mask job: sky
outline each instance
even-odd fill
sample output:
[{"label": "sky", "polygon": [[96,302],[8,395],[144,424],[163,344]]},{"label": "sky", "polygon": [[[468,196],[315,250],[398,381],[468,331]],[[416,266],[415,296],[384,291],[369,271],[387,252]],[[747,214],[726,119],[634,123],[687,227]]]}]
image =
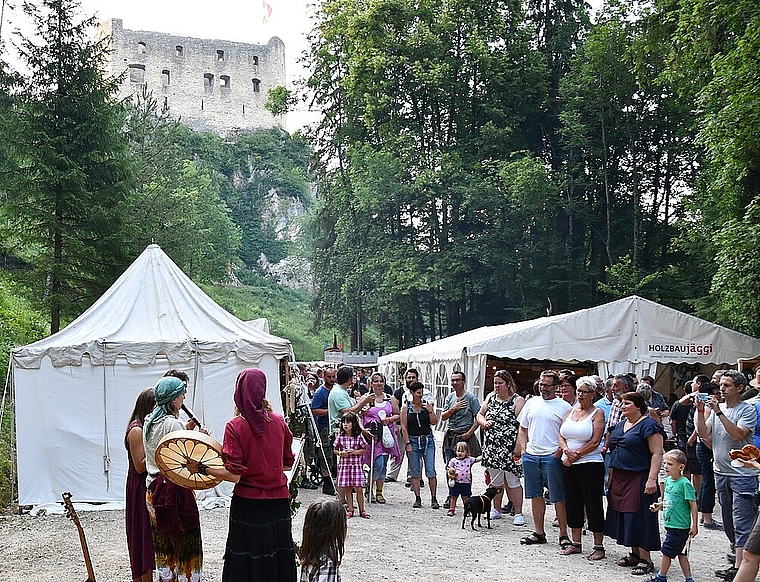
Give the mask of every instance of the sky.
[{"label": "sky", "polygon": [[[84,15],[96,15],[100,21],[118,17],[127,29],[163,32],[183,36],[234,41],[255,44],[265,44],[272,36],[277,36],[284,41],[286,48],[286,73],[288,85],[291,89],[295,80],[306,76],[306,70],[297,62],[308,46],[306,36],[311,28],[310,14],[313,10],[314,0],[207,0],[203,1],[173,0],[80,0]],[[25,18],[20,9],[21,0],[7,0],[3,16],[2,37],[8,39],[12,31],[25,23]],[[302,110],[287,114],[287,130],[293,131],[316,119],[315,115]],[[265,3],[271,6],[271,13],[264,23]],[[603,0],[588,0],[592,7],[598,7]],[[14,10],[9,6],[20,6]]]}]

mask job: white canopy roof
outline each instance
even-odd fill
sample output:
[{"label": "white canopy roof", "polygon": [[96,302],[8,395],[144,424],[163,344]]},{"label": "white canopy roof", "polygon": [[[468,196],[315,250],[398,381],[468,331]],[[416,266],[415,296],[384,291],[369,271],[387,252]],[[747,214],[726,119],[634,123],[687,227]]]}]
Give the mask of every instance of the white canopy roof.
[{"label": "white canopy roof", "polygon": [[201,363],[225,361],[230,353],[235,353],[240,361],[257,363],[265,353],[279,358],[292,355],[291,342],[260,330],[261,324],[246,323],[224,310],[207,295],[156,245],[152,243],[122,275],[92,306],[63,330],[38,342],[12,350],[13,365],[21,369],[39,368],[43,356],[49,356],[54,367],[80,364],[87,353],[93,365],[113,364],[119,356],[124,357],[131,364],[150,364],[161,354],[165,355],[171,364],[188,361],[197,353]]},{"label": "white canopy roof", "polygon": [[566,361],[623,362],[634,364],[641,362],[660,362],[717,364],[736,362],[738,358],[750,357],[760,352],[760,340],[636,296],[631,296],[607,304],[570,313],[502,325],[483,327],[381,357],[379,363],[459,360],[463,357],[485,354],[493,357]]}]

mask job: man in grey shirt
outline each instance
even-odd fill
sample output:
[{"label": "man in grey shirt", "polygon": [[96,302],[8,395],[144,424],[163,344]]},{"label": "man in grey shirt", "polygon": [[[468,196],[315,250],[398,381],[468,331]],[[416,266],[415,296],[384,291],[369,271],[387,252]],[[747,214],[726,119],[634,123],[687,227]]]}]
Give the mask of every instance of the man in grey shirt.
[{"label": "man in grey shirt", "polygon": [[[741,563],[743,550],[756,517],[755,495],[758,490],[758,475],[756,469],[732,466],[728,452],[732,449],[740,449],[747,444],[752,444],[754,432],[757,422],[757,413],[754,405],[741,401],[741,395],[746,387],[747,380],[743,373],[734,370],[725,371],[720,379],[720,390],[724,400],[722,404],[711,395],[706,403],[697,399],[696,430],[701,439],[712,437],[713,463],[717,493],[720,501],[725,532],[730,542],[735,545],[736,554],[735,567],[715,571],[717,577],[732,581]],[[709,418],[705,418],[705,408],[710,408]]]}]

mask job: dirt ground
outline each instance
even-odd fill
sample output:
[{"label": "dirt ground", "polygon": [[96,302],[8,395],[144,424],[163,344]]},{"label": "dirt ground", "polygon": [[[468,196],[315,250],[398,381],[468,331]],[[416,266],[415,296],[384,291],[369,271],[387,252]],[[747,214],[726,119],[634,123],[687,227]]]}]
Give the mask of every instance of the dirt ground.
[{"label": "dirt ground", "polygon": [[[523,547],[518,541],[534,529],[528,502],[525,508],[526,526],[514,526],[508,516],[477,531],[462,530],[461,506],[454,517],[447,517],[445,510],[432,510],[429,505],[429,489],[422,489],[423,509],[412,509],[413,496],[403,483],[388,483],[385,490],[386,505],[370,504],[371,519],[350,518],[345,558],[341,570],[343,581],[444,581],[448,582],[494,580],[560,581],[585,579],[614,582],[643,580],[615,564],[627,552],[606,538],[607,559],[590,563],[582,556],[591,551],[592,541],[590,534],[583,537],[584,554],[572,556],[558,555],[557,529],[548,527],[549,544]],[[63,515],[21,516],[0,516],[0,581],[38,581],[80,582],[87,578],[76,526]],[[130,580],[122,511],[79,511],[92,558],[96,580],[110,582]],[[228,509],[201,510],[204,551],[204,580],[210,582],[221,580],[222,556],[227,533]],[[728,542],[723,532],[702,529],[691,545],[690,558],[695,581],[717,580],[713,570],[724,565]],[[301,490],[299,498],[303,505],[293,520],[293,538],[300,542],[305,507],[320,495],[317,491]],[[482,471],[476,464],[473,491],[484,490]],[[670,570],[670,580],[683,580],[680,568],[675,563]],[[441,480],[437,497],[442,501],[447,496]],[[550,505],[547,511],[547,526],[555,514]],[[655,564],[659,563],[660,553],[653,553]]]}]

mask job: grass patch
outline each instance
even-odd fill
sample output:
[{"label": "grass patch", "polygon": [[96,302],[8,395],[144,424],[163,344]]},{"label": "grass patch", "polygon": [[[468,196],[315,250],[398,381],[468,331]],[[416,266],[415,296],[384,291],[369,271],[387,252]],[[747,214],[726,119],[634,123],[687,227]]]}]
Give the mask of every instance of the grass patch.
[{"label": "grass patch", "polygon": [[297,361],[322,360],[324,341],[312,328],[311,295],[305,291],[297,290],[278,285],[262,278],[258,282],[240,287],[202,285],[203,290],[225,309],[244,321],[264,317],[268,319],[271,334],[288,339],[292,342]]}]

